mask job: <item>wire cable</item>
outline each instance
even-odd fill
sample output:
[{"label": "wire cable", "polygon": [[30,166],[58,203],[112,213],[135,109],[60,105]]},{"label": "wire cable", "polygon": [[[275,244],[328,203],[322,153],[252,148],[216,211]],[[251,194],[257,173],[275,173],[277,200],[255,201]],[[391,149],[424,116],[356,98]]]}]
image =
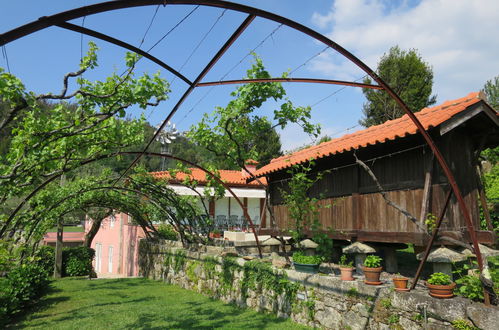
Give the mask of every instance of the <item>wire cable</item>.
[{"label": "wire cable", "polygon": [[[321,103],[327,99],[339,93],[348,87],[349,86],[344,86],[336,90],[330,94],[323,98],[311,105],[311,107],[313,107]],[[366,75],[365,75],[361,77],[353,81],[354,82],[358,82],[368,76]]]},{"label": "wire cable", "polygon": [[[219,79],[219,81],[221,81],[243,62],[243,61],[260,47],[280,29],[283,25],[284,24],[280,24],[272,31],[261,41],[252,49],[244,56]],[[216,86],[212,86],[194,105],[182,118],[178,123],[179,126],[194,110],[211,92],[215,87]]]},{"label": "wire cable", "polygon": [[[225,9],[218,17],[211,27],[210,28],[205,34],[195,47],[188,57],[184,62],[178,71],[179,72],[181,72],[185,66],[197,50],[205,40],[207,37],[218,23],[225,13],[226,13],[227,9]],[[154,112],[156,108],[153,108],[149,115],[147,117],[147,121],[151,117]],[[171,83],[170,82],[170,87],[172,87],[177,77],[178,76],[174,76]],[[196,103],[196,105],[200,103],[201,100]]]},{"label": "wire cable", "polygon": [[[225,9],[218,17],[207,32],[204,35],[198,43],[184,62],[178,71],[181,72],[185,66],[190,60],[195,53],[199,48],[218,23],[227,11],[227,9]],[[175,76],[172,80],[171,84],[172,86],[177,77]]]},{"label": "wire cable", "polygon": [[152,26],[157,14],[160,7],[160,5],[157,5],[157,6],[154,13],[146,30],[141,40],[139,47],[140,49],[144,42],[146,37]]},{"label": "wire cable", "polygon": [[255,47],[251,50],[238,62],[221,77],[219,81],[221,81],[243,62],[245,59],[253,53],[260,47],[280,29],[283,25],[282,23],[281,23]]},{"label": "wire cable", "polygon": [[198,5],[193,9],[185,16],[178,22],[164,35],[155,43],[147,50],[148,53],[160,43],[172,32],[179,26],[201,6],[199,5]]},{"label": "wire cable", "polygon": [[5,60],[8,72],[11,73],[10,65],[9,63],[8,56],[7,52],[6,45],[3,45],[2,48],[2,52],[4,59]]},{"label": "wire cable", "polygon": [[291,71],[290,71],[289,75],[293,74],[295,72],[302,67],[309,63],[310,61],[319,56],[327,50],[329,49],[329,46],[326,46],[324,49],[319,52],[308,59],[303,63]]}]

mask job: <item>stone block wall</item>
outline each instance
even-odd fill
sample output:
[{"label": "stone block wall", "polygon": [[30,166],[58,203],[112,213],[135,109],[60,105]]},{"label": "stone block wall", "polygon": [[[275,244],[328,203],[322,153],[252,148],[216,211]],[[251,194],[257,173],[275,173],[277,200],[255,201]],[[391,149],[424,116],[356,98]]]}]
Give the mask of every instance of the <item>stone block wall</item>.
[{"label": "stone block wall", "polygon": [[139,268],[142,276],[171,283],[240,306],[273,313],[281,317],[290,317],[296,322],[310,326],[331,329],[453,329],[452,322],[464,322],[481,329],[496,329],[499,324],[499,308],[489,307],[458,297],[442,300],[430,297],[425,289],[419,289],[408,292],[394,292],[391,283],[378,286],[365,285],[362,281],[342,282],[337,276],[299,273],[293,270],[274,269],[271,262],[251,261],[229,256],[236,255],[233,247],[193,246],[184,249],[179,242],[166,241],[153,243],[142,239],[139,250]]}]

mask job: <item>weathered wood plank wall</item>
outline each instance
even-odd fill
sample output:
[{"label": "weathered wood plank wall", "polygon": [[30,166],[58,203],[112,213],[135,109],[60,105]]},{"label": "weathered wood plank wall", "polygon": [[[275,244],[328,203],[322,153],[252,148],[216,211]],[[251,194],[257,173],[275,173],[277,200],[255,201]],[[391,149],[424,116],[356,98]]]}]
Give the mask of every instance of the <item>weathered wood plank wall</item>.
[{"label": "weathered wood plank wall", "polygon": [[[405,240],[413,233],[415,242],[421,238],[423,233],[399,211],[388,205],[377,190],[374,180],[362,169],[351,160],[349,165],[338,166],[338,157],[329,157],[329,160],[318,161],[316,166],[318,170],[331,169],[326,175],[311,188],[310,195],[319,198],[321,206],[332,205],[328,208],[320,208],[319,220],[325,230],[332,229],[337,232],[363,231],[377,233],[405,233],[399,237]],[[364,152],[362,159],[376,159],[365,162],[373,171],[387,194],[388,198],[408,211],[416,217],[420,219],[423,202],[425,177],[429,162],[433,160],[432,153],[424,146],[418,147],[415,140],[390,150],[390,144],[385,145],[380,157],[380,149],[372,152]],[[437,141],[455,176],[475,224],[479,229],[478,188],[476,174],[473,166],[475,162],[473,151],[475,147],[472,139],[458,130],[446,134]],[[292,228],[293,221],[289,216],[282,197],[282,191],[287,189],[287,177],[281,173],[270,177],[271,203],[275,213],[278,229]],[[443,206],[445,195],[448,189],[446,179],[438,165],[434,163],[428,210],[437,216]],[[452,199],[444,219],[442,230],[465,232],[465,222],[455,198]],[[402,147],[409,151],[397,153]],[[343,160],[348,156],[343,155]]]}]

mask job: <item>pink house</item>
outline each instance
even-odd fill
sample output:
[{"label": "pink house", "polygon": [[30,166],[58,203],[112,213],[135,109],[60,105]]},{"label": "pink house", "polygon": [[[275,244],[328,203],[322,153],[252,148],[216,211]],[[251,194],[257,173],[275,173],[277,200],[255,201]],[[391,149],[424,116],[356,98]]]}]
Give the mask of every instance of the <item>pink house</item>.
[{"label": "pink house", "polygon": [[[123,213],[116,213],[103,220],[100,228],[93,240],[91,246],[95,251],[95,258],[93,264],[98,277],[129,276],[138,276],[138,241],[146,236],[141,227],[133,224],[130,216]],[[85,234],[91,227],[93,220],[87,217],[85,224]]]},{"label": "pink house", "polygon": [[[95,250],[94,269],[99,277],[138,276],[138,248],[139,240],[146,237],[141,227],[133,224],[129,215],[122,213],[116,213],[102,221],[101,227],[92,242],[91,247]],[[241,200],[248,213],[255,223],[265,227],[267,216],[265,209],[265,190],[256,182],[246,182],[248,175],[242,171],[220,170],[221,178]],[[223,216],[227,217],[234,216],[240,217],[243,213],[241,206],[226,192],[225,197],[218,200],[211,200],[207,206],[211,217]],[[181,195],[197,195],[193,191],[178,183],[187,175],[182,173],[177,174],[176,180],[172,180],[168,171],[150,173],[158,180],[170,179],[169,187]],[[203,193],[202,185],[206,183],[205,173],[197,169],[192,169],[190,176],[200,184],[199,192]],[[85,235],[90,229],[93,221],[87,217],[85,224]],[[250,161],[246,164],[250,171],[254,171],[258,162]]]}]

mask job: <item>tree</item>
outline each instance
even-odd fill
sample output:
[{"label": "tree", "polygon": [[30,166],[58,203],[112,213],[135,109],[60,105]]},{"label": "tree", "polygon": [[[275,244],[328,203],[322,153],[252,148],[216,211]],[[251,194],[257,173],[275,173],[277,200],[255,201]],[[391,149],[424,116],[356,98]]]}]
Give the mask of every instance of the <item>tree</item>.
[{"label": "tree", "polygon": [[[0,204],[12,198],[24,198],[11,214],[0,214],[0,238],[8,231],[12,233],[18,232],[21,224],[32,221],[28,218],[15,218],[16,213],[29,201],[23,197],[30,198],[58,177],[85,164],[111,155],[143,141],[143,127],[144,119],[124,120],[127,108],[136,105],[145,110],[148,106],[155,106],[167,98],[169,91],[169,84],[157,74],[152,76],[145,74],[135,79],[133,71],[139,56],[128,52],[125,59],[127,70],[122,76],[114,73],[104,81],[91,81],[84,78],[83,73],[97,66],[97,46],[90,42],[88,54],[81,61],[79,70],[66,74],[63,80],[63,90],[58,96],[51,93],[38,95],[28,91],[19,79],[0,68],[0,101],[5,106],[0,123],[0,133],[9,132],[11,138],[7,153],[3,156],[0,165]],[[76,79],[78,89],[73,92],[68,92],[69,79]],[[41,103],[57,101],[48,111]]]},{"label": "tree", "polygon": [[[490,170],[482,174],[482,178],[489,208],[489,212],[494,229],[499,229],[499,151],[499,147],[486,149],[480,154],[481,158],[487,161],[491,164]],[[488,103],[495,111],[499,111],[499,76],[496,77],[486,82],[482,90],[486,97]],[[486,228],[483,220],[482,222],[482,227]]]},{"label": "tree", "polygon": [[496,76],[496,77],[486,82],[482,90],[482,91],[485,95],[487,99],[488,104],[491,105],[494,110],[499,111],[499,76]]},{"label": "tree", "polygon": [[[224,157],[229,168],[246,168],[244,163],[248,159],[266,160],[276,151],[278,145],[276,133],[271,132],[277,127],[283,128],[290,123],[295,123],[301,126],[306,133],[316,136],[320,133],[320,126],[309,123],[311,112],[311,107],[294,106],[292,102],[286,98],[286,92],[280,83],[251,83],[240,86],[230,95],[235,98],[229,102],[226,107],[217,107],[212,114],[205,114],[200,122],[192,127],[187,136],[196,144],[204,147],[218,157]],[[262,60],[258,56],[254,55],[255,62],[247,72],[247,79],[271,78],[270,73],[265,70]],[[282,102],[278,108],[274,110],[274,125],[268,118],[255,115],[254,111],[258,109],[269,99]],[[264,147],[267,138],[274,140],[272,148]],[[283,77],[288,76],[284,72]]]},{"label": "tree", "polygon": [[[228,166],[241,168],[260,183],[262,182],[252,174],[245,165],[245,161],[249,159],[262,159],[262,148],[257,148],[260,143],[265,143],[264,138],[276,127],[284,128],[290,123],[295,123],[302,127],[304,132],[315,137],[320,134],[320,126],[310,123],[311,107],[294,106],[292,102],[286,97],[286,92],[280,83],[249,83],[241,86],[231,93],[234,98],[224,107],[218,107],[210,114],[205,114],[200,122],[191,128],[187,135],[197,144],[204,147],[218,157],[225,157]],[[262,61],[258,56],[254,55],[254,62],[251,68],[247,70],[246,79],[260,79],[271,78],[270,74],[265,68]],[[256,115],[255,111],[271,98],[280,105],[273,111],[274,117],[272,123],[268,118]],[[267,202],[267,208],[272,219],[274,219],[271,206]],[[285,252],[284,240],[281,236],[281,247]],[[269,197],[268,187],[264,186],[267,198]],[[281,76],[286,77],[287,72]],[[275,221],[270,221],[274,225]]]},{"label": "tree", "polygon": [[[401,98],[404,101],[411,111],[416,112],[436,102],[436,95],[431,96],[433,80],[433,74],[431,66],[422,59],[415,49],[411,49],[408,51],[401,50],[398,46],[394,46],[389,50],[388,54],[385,53],[378,64],[377,73]],[[406,113],[384,90],[362,89],[367,101],[363,106],[363,112],[364,118],[358,121],[362,126],[369,127],[375,125],[381,124],[388,120],[392,120],[400,117]],[[364,83],[373,83],[369,77],[364,80]]]}]

